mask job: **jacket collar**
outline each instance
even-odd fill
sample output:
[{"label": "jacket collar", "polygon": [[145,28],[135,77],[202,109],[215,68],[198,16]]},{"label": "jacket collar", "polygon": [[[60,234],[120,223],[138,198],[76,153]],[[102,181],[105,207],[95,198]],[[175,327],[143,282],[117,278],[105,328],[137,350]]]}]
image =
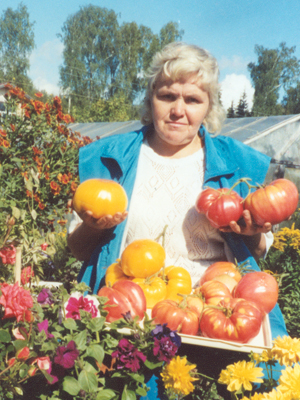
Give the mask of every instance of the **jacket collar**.
[{"label": "jacket collar", "polygon": [[205,168],[204,183],[220,176],[224,176],[233,174],[239,167],[232,157],[228,156],[228,149],[222,147],[217,137],[212,137],[210,133],[206,129],[202,124],[199,131],[200,137],[204,140],[205,162]]}]

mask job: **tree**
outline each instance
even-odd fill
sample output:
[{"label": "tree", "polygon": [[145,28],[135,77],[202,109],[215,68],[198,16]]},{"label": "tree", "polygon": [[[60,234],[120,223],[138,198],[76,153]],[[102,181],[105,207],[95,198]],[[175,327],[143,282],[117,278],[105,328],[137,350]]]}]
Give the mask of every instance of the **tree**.
[{"label": "tree", "polygon": [[236,117],[235,112],[235,110],[233,101],[232,100],[231,105],[227,110],[227,118],[234,118]]},{"label": "tree", "polygon": [[105,100],[112,98],[125,97],[126,101],[138,103],[145,88],[146,83],[144,74],[155,52],[159,50],[164,44],[174,40],[181,39],[183,32],[179,31],[176,23],[170,22],[163,27],[158,35],[153,34],[151,29],[142,25],[138,26],[135,22],[124,23],[120,26],[118,22],[118,16],[114,11],[92,5],[81,8],[76,14],[70,16],[62,27],[62,32],[59,36],[64,44],[64,63],[60,70],[61,84],[67,96],[71,96],[72,102],[78,111],[85,108],[84,115],[88,114],[92,104],[100,99]]},{"label": "tree", "polygon": [[11,8],[7,8],[3,13],[0,19],[0,69],[2,73],[0,80],[11,81],[28,92],[32,87],[32,83],[27,74],[30,65],[29,61],[29,57],[34,47],[34,34],[33,29],[34,23],[30,22],[28,11],[26,6],[20,3],[15,11]]},{"label": "tree", "polygon": [[238,118],[251,116],[250,115],[250,113],[248,109],[248,105],[246,92],[244,91],[239,101],[238,105],[236,109],[236,115]]},{"label": "tree", "polygon": [[286,96],[284,96],[282,103],[282,105],[284,109],[284,113],[288,115],[289,114],[299,114],[300,112],[300,82],[298,82],[297,86],[291,88],[287,90]]},{"label": "tree", "polygon": [[261,115],[275,115],[281,112],[281,108],[278,104],[279,94],[279,90],[281,87],[286,91],[291,87],[299,75],[300,67],[299,60],[293,55],[295,51],[295,47],[288,48],[284,42],[280,44],[278,49],[267,49],[262,46],[255,45],[255,52],[258,56],[258,60],[257,64],[252,62],[247,65],[255,88],[254,101],[252,112],[254,116]]}]

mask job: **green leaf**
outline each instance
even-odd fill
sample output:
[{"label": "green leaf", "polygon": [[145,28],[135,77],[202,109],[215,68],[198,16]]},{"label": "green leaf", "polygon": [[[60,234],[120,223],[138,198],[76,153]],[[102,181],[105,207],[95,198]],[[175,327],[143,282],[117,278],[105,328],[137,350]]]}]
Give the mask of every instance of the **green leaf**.
[{"label": "green leaf", "polygon": [[92,393],[97,391],[98,386],[97,382],[97,378],[95,374],[84,370],[80,372],[78,381],[80,385],[80,386],[85,392]]},{"label": "green leaf", "polygon": [[93,357],[95,359],[100,363],[102,363],[105,354],[103,349],[102,346],[95,344],[93,344],[88,347],[86,352],[87,356]]},{"label": "green leaf", "polygon": [[66,376],[63,381],[63,390],[70,394],[70,395],[75,396],[79,393],[80,389],[80,386],[78,382],[75,378],[70,376]]},{"label": "green leaf", "polygon": [[108,400],[113,399],[116,395],[116,394],[113,390],[109,389],[103,389],[105,390],[101,390],[97,395],[96,400]]},{"label": "green leaf", "polygon": [[77,330],[77,325],[74,319],[70,318],[67,318],[63,323],[64,327],[70,330]]},{"label": "green leaf", "polygon": [[0,342],[5,343],[9,343],[11,341],[11,337],[9,333],[6,331],[2,329],[0,329]]},{"label": "green leaf", "polygon": [[105,318],[103,317],[99,317],[101,318],[93,318],[88,324],[88,328],[93,332],[97,332],[101,331],[103,327],[105,322]]},{"label": "green leaf", "polygon": [[80,350],[84,350],[86,348],[87,338],[87,332],[86,330],[82,330],[74,339],[74,340],[76,344],[78,349]]},{"label": "green leaf", "polygon": [[131,391],[133,390],[128,390],[126,385],[122,393],[121,400],[136,400],[136,396],[135,392]]},{"label": "green leaf", "polygon": [[32,211],[31,209],[31,215],[34,221],[35,219],[36,221],[37,216],[37,212],[33,209]]},{"label": "green leaf", "polygon": [[21,215],[21,213],[20,209],[16,207],[12,207],[12,215],[17,219],[19,219]]},{"label": "green leaf", "polygon": [[15,388],[14,386],[14,388],[18,395],[23,396],[23,391],[21,387],[16,386]]}]

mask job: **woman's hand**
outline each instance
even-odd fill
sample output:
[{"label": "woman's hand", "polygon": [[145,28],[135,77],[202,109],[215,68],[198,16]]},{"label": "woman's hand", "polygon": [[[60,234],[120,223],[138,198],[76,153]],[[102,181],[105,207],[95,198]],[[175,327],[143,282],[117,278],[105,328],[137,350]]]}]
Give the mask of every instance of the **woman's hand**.
[{"label": "woman's hand", "polygon": [[271,231],[272,227],[271,223],[267,222],[262,226],[260,226],[256,225],[252,218],[249,210],[244,210],[242,215],[243,217],[243,223],[241,224],[236,223],[238,222],[232,221],[230,222],[229,227],[225,228],[220,228],[220,231],[227,232],[232,232],[248,236],[252,236],[257,234],[264,233]]},{"label": "woman's hand", "polygon": [[251,216],[249,210],[244,210],[242,215],[243,217],[243,223],[239,225],[236,221],[231,221],[228,228],[221,228],[220,231],[225,232],[233,232],[239,234],[244,235],[244,241],[254,258],[258,261],[258,259],[265,256],[266,252],[266,239],[264,233],[271,231],[272,227],[271,223],[267,222],[262,226],[256,225]]},{"label": "woman's hand", "polygon": [[115,226],[119,224],[125,220],[128,214],[128,212],[126,211],[122,213],[117,213],[114,215],[107,215],[102,217],[98,219],[94,218],[92,213],[91,211],[87,211],[85,212],[79,215],[79,216],[87,226],[94,229],[101,230],[113,228]]}]

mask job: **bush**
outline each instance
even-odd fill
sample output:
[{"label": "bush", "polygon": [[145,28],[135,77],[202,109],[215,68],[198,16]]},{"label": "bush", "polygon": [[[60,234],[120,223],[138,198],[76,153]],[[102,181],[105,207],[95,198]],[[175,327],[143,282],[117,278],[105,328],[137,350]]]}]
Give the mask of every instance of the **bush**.
[{"label": "bush", "polygon": [[[76,189],[79,180],[77,172],[78,166],[78,149],[92,140],[68,129],[66,125],[73,121],[71,116],[63,113],[60,97],[54,97],[51,101],[44,104],[40,99],[44,95],[36,93],[36,100],[30,99],[23,90],[9,85],[6,108],[8,112],[1,122],[0,133],[0,251],[22,246],[22,266],[34,265],[36,274],[43,276],[42,265],[49,256],[53,256],[56,250],[55,245],[57,234],[63,231],[67,222],[66,216],[68,212],[67,203]],[[1,276],[5,281],[12,272],[6,267],[6,273]],[[46,241],[47,249],[41,252],[41,247]],[[3,262],[3,257],[0,266],[11,263]]]}]

